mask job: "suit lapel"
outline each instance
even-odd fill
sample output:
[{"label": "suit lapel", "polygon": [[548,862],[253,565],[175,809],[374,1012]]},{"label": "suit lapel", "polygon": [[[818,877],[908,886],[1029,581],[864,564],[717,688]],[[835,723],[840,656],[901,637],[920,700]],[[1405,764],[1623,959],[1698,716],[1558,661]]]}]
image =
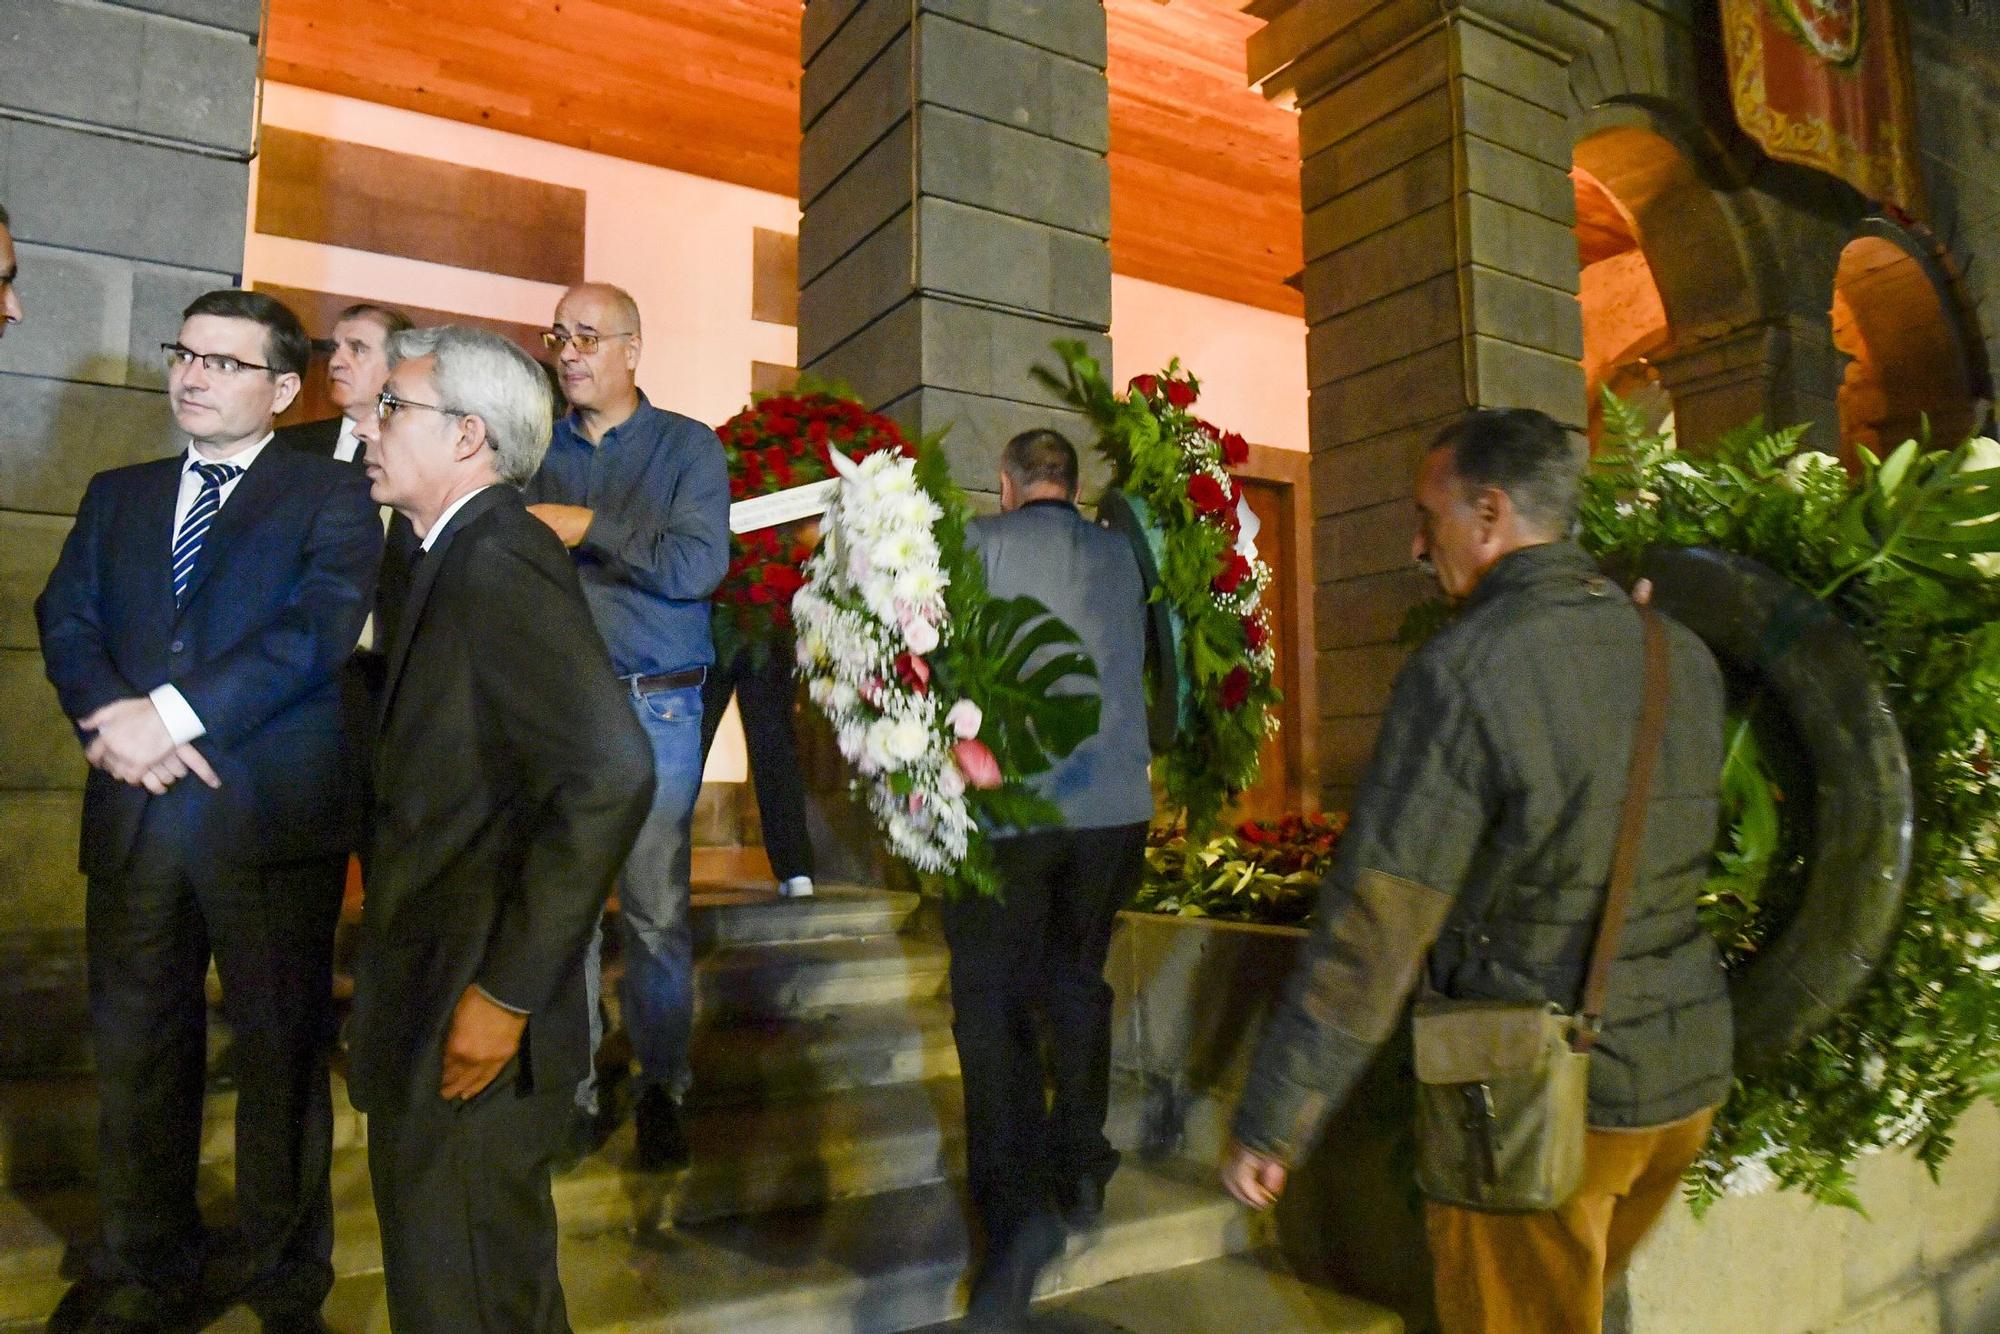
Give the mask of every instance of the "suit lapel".
[{"label": "suit lapel", "polygon": [[184,453],[151,465],[154,469],[136,498],[134,542],[119,545],[121,552],[130,552],[122,565],[135,570],[157,600],[162,625],[169,625],[175,617],[172,581],[172,554],[175,538],[175,516],[182,476]]},{"label": "suit lapel", "polygon": [[411,644],[441,567],[446,549],[458,534],[501,500],[510,489],[504,484],[496,484],[473,496],[448,522],[428,551],[413,552],[411,558],[415,566],[410,585],[396,622],[394,638],[390,646],[379,720],[387,720]]},{"label": "suit lapel", "polygon": [[216,568],[236,540],[269,512],[272,504],[282,493],[284,472],[288,462],[284,453],[267,445],[238,482],[208,530],[190,575],[186,596],[179,609],[182,614],[192,605],[211,571]]}]

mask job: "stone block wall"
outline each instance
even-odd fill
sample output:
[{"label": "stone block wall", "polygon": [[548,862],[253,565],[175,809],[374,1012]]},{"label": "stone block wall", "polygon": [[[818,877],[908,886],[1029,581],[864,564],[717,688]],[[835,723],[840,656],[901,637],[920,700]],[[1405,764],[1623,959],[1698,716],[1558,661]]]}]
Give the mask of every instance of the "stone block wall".
[{"label": "stone block wall", "polygon": [[[241,265],[250,158],[254,149],[260,5],[254,0],[35,0],[0,6],[0,200],[12,217],[27,319],[0,342],[0,712],[9,720],[0,758],[0,975],[13,995],[0,1014],[0,1067],[73,1059],[75,1030],[61,1018],[79,1003],[72,989],[80,950],[82,891],[75,850],[84,765],[43,675],[32,610],[89,477],[100,470],[165,454],[174,447],[157,344],[173,339],[185,303],[204,290],[233,284]],[[23,989],[35,993],[36,1022],[24,1022],[15,1006]],[[54,1014],[46,987],[70,996]]]},{"label": "stone block wall", "polygon": [[1054,425],[1086,445],[1084,423],[1032,380],[1030,367],[1055,362],[1048,345],[1057,338],[1081,339],[1107,361],[1111,287],[1105,13],[1096,0],[1056,0],[1023,6],[967,0],[813,0],[804,16],[801,115],[798,365],[807,372],[847,381],[866,400],[922,434],[951,428],[944,447],[961,485],[991,492],[1000,444],[1022,429]]},{"label": "stone block wall", "polygon": [[1916,88],[1918,132],[1924,184],[1933,226],[1947,245],[1981,329],[1990,375],[2000,368],[2000,6],[1952,0],[1913,0],[1907,5]]}]

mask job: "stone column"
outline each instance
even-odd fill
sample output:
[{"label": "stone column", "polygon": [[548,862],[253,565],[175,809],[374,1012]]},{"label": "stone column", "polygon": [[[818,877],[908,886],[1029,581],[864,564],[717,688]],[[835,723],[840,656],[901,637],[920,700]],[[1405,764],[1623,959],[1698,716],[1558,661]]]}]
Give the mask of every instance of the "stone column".
[{"label": "stone column", "polygon": [[1029,426],[1055,426],[1086,447],[1085,425],[1035,384],[1028,373],[1058,338],[1081,339],[1107,361],[1110,308],[1108,133],[1105,15],[1097,0],[811,0],[803,17],[799,366],[808,373],[842,380],[917,433],[952,427],[945,446],[958,481],[970,489],[992,492],[999,446]]},{"label": "stone column", "polygon": [[1300,127],[1315,535],[1323,796],[1331,809],[1348,805],[1401,656],[1394,639],[1405,608],[1432,590],[1410,567],[1413,475],[1425,446],[1441,426],[1472,406],[1530,406],[1580,429],[1585,415],[1569,110],[1568,55],[1598,30],[1564,4],[1419,0],[1268,0],[1255,9],[1268,23],[1249,39],[1249,75],[1269,97],[1298,106]]},{"label": "stone column", "polygon": [[27,319],[0,341],[0,717],[6,718],[0,776],[0,1068],[45,1067],[82,1060],[81,879],[75,868],[83,766],[78,746],[43,676],[32,608],[91,474],[162,454],[174,448],[158,345],[175,337],[184,305],[202,291],[235,283],[242,262],[249,162],[254,146],[260,4],[253,0],[35,0],[0,5],[0,200],[12,217]]}]

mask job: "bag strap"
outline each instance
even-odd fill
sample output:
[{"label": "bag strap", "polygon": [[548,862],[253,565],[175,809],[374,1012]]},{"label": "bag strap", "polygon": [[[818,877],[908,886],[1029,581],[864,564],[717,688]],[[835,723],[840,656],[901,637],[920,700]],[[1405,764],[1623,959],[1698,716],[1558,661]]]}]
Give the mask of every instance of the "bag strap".
[{"label": "bag strap", "polygon": [[1592,948],[1583,991],[1580,1018],[1571,1046],[1576,1052],[1588,1052],[1600,1034],[1610,971],[1627,914],[1631,892],[1636,881],[1649,808],[1653,774],[1664,735],[1670,685],[1666,638],[1657,613],[1648,605],[1638,605],[1644,638],[1645,682],[1640,716],[1631,754],[1627,788],[1612,861],[1606,905]]}]

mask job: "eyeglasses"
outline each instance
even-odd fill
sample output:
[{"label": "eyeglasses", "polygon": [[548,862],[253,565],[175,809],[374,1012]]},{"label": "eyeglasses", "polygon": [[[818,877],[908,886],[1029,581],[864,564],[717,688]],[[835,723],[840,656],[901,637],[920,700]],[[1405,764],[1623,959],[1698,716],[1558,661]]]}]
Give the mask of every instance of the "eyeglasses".
[{"label": "eyeglasses", "polygon": [[184,369],[198,360],[209,373],[234,376],[249,370],[272,371],[270,366],[246,361],[227,354],[215,353],[198,353],[178,343],[162,343],[161,348],[168,366],[173,369]]},{"label": "eyeglasses", "polygon": [[385,389],[375,399],[375,412],[378,422],[385,424],[402,408],[421,408],[453,417],[460,417],[469,415],[453,408],[405,399]]},{"label": "eyeglasses", "polygon": [[601,342],[606,339],[633,337],[637,331],[628,331],[611,333],[569,332],[558,329],[541,331],[541,341],[549,352],[559,352],[567,345],[573,345],[580,354],[589,355],[596,351]]}]

